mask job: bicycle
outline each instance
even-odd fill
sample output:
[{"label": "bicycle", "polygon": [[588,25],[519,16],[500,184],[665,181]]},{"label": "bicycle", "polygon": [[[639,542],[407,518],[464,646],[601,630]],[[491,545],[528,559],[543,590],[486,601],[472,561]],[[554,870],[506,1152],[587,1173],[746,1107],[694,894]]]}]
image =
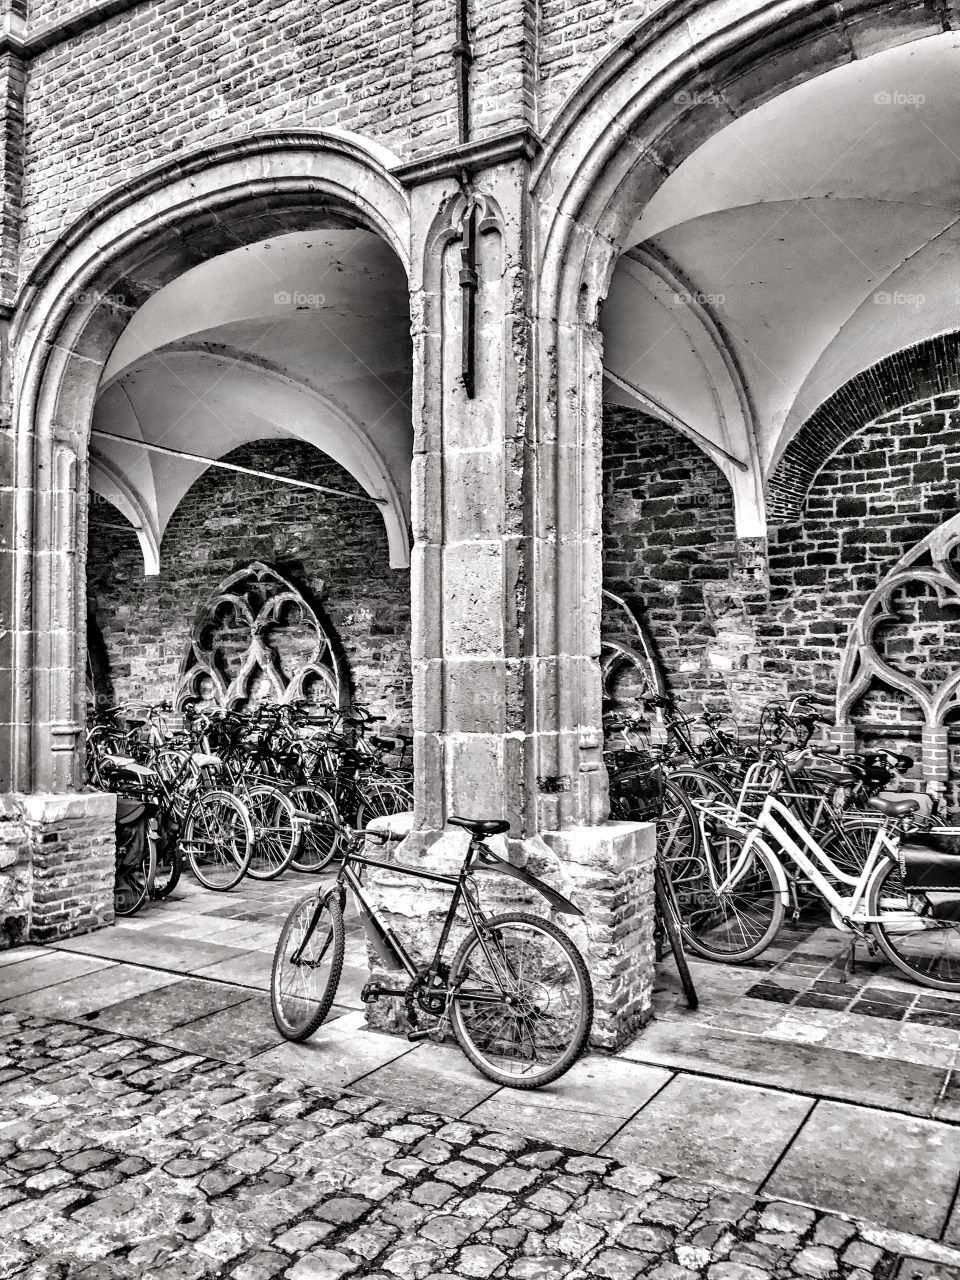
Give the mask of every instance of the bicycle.
[{"label": "bicycle", "polygon": [[760,955],[775,939],[791,897],[787,873],[771,842],[802,875],[828,908],[835,927],[868,944],[920,985],[960,992],[960,857],[960,833],[941,828],[923,834],[909,828],[917,809],[917,801],[868,800],[867,807],[882,818],[861,870],[853,876],[839,866],[796,814],[773,795],[768,793],[758,814],[747,826],[738,810],[717,804],[701,807],[703,873],[696,895],[696,908],[684,922],[684,939],[690,948],[705,958],[727,963],[741,963]]},{"label": "bicycle", "polygon": [[[224,891],[234,887],[244,875],[254,849],[254,828],[245,806],[230,792],[204,788],[205,775],[220,767],[216,756],[180,751],[178,769],[168,773],[125,756],[105,756],[102,760],[110,778],[114,778],[133,800],[145,804],[150,815],[152,854],[146,892],[158,897],[167,897],[179,879],[183,853],[198,881],[206,888]],[[162,871],[163,881],[156,879]]]},{"label": "bicycle", "polygon": [[[475,875],[480,869],[509,875],[535,890],[559,913],[582,916],[583,912],[563,895],[525,870],[506,861],[485,842],[509,829],[509,822],[454,817],[448,823],[470,833],[470,841],[458,873],[446,874],[361,854],[365,837],[384,842],[385,833],[341,829],[343,859],[334,884],[304,897],[290,912],[277,942],[271,974],[271,1004],[277,1028],[287,1040],[304,1041],[316,1032],[332,1007],[343,965],[345,932],[343,917],[347,888],[358,908],[367,937],[386,967],[406,973],[406,985],[392,987],[371,980],[360,993],[365,1003],[387,996],[401,997],[412,1025],[408,1040],[445,1039],[448,1024],[464,1054],[485,1076],[499,1084],[525,1089],[543,1086],[564,1074],[583,1053],[592,1027],[593,993],[585,962],[571,939],[550,920],[520,910],[488,918],[481,909]],[[418,964],[365,894],[361,878],[366,867],[380,867],[410,878],[449,886],[454,892],[431,960]],[[449,964],[443,955],[461,902],[465,908],[470,928]],[[438,1020],[426,1030],[418,1027],[420,1011]]]}]

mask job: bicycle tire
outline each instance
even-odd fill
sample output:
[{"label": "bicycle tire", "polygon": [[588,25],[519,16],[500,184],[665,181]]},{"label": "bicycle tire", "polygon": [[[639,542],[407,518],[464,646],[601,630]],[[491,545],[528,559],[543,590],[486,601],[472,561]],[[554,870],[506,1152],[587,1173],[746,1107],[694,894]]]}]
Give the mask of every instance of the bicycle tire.
[{"label": "bicycle tire", "polygon": [[170,896],[181,878],[183,862],[179,841],[176,837],[163,841],[162,848],[158,843],[155,872],[149,895],[156,900],[165,900]]},{"label": "bicycle tire", "polygon": [[686,793],[666,776],[663,781],[663,813],[657,821],[657,855],[671,880],[684,878],[698,867],[702,841],[698,813]]},{"label": "bicycle tire", "polygon": [[195,796],[185,819],[181,843],[194,876],[206,889],[227,892],[242,880],[252,855],[254,836],[252,824],[245,805],[230,792],[210,791]]},{"label": "bicycle tire", "polygon": [[770,856],[759,847],[754,847],[752,870],[748,869],[734,890],[721,900],[713,889],[707,869],[707,860],[712,858],[719,865],[714,873],[719,882],[726,873],[725,868],[734,866],[744,839],[741,835],[725,835],[705,842],[702,851],[703,870],[696,885],[676,893],[685,947],[699,956],[721,963],[741,963],[758,955],[770,945],[783,922],[784,908]]},{"label": "bicycle tire", "polygon": [[408,811],[413,808],[413,796],[410,790],[391,780],[381,778],[363,785],[357,805],[355,823],[357,829],[364,830],[370,821],[378,817],[389,816]]},{"label": "bicycle tire", "polygon": [[689,968],[682,939],[679,912],[669,879],[663,872],[659,865],[654,866],[654,882],[656,903],[675,961],[688,1007],[692,1010],[697,1008],[699,1003],[698,997]]},{"label": "bicycle tire", "polygon": [[[538,1088],[561,1077],[583,1053],[592,1027],[593,992],[586,964],[572,940],[549,920],[527,913],[511,911],[483,922],[483,940],[474,929],[463,941],[452,962],[449,981],[453,994],[450,1006],[451,1025],[461,1050],[480,1072],[498,1084],[523,1089]],[[532,997],[531,992],[517,985],[510,948],[520,948],[522,974],[541,1002],[547,996],[544,977],[550,975],[551,966],[543,962],[549,953],[545,940],[553,946],[553,966],[564,965],[557,971],[566,983],[555,998],[547,1023],[546,1010],[535,1005],[529,1013],[525,1010]],[[536,1073],[524,1045],[524,1036],[529,1034],[535,1063],[539,1058],[533,1025],[535,1018],[547,1035],[562,1037],[554,1059]],[[522,941],[511,941],[508,931],[512,927],[540,937],[541,955],[523,951]],[[519,1071],[496,1065],[496,1055],[505,1062],[514,1061],[520,1053]],[[511,999],[518,1002],[508,1006],[503,1000],[503,976],[511,986]],[[487,1011],[492,1008],[501,1020],[493,1025]],[[493,973],[483,987],[484,973]],[[495,954],[495,965],[490,964],[491,949]],[[486,1049],[477,1041],[487,1039]]]},{"label": "bicycle tire", "polygon": [[[345,947],[345,929],[340,901],[330,893],[321,898],[314,892],[299,900],[286,918],[274,953],[271,972],[271,1007],[275,1024],[285,1039],[297,1042],[305,1041],[316,1032],[332,1006],[342,971]],[[329,956],[329,968],[322,980],[322,989],[315,997],[307,993],[306,984],[320,963]],[[296,971],[295,990],[285,989],[283,984],[288,966]],[[319,946],[319,958],[304,960],[304,953]],[[300,951],[300,961],[294,966],[293,958]],[[323,925],[324,915],[329,916],[329,925]]]},{"label": "bicycle tire", "polygon": [[336,803],[326,789],[314,783],[307,783],[291,788],[288,794],[298,810],[311,816],[303,821],[303,829],[297,850],[290,864],[293,870],[303,873],[317,873],[325,869],[339,853],[342,840],[342,823]]},{"label": "bicycle tire", "polygon": [[[882,952],[893,965],[919,985],[944,991],[960,991],[960,921],[937,920],[923,916],[923,928],[911,929],[903,920],[904,910],[917,912],[916,919],[920,920],[919,909],[927,899],[923,893],[912,894],[903,887],[899,865],[891,861],[883,872],[874,879],[868,900],[867,911],[870,916],[880,916],[881,920],[871,926],[873,936]],[[897,922],[883,923],[884,912],[893,913],[901,903]],[[945,954],[949,943],[951,955]]]},{"label": "bicycle tire", "polygon": [[683,791],[691,801],[709,802],[715,800],[736,807],[738,796],[732,788],[706,765],[682,766],[669,771],[667,779],[672,785]]},{"label": "bicycle tire", "polygon": [[[873,845],[877,830],[883,825],[883,820],[879,815],[875,818],[868,815],[852,817],[842,816],[838,818],[829,832],[820,838],[821,847],[839,869],[858,878],[863,869],[868,855]],[[821,865],[820,870],[830,878],[828,869]]]},{"label": "bicycle tire", "polygon": [[[155,873],[156,863],[156,847],[155,840],[148,830],[143,835],[143,855],[135,866],[123,867],[121,851],[121,836],[118,840],[117,858],[114,887],[114,915],[121,917],[129,917],[137,913],[148,900]],[[136,835],[135,826],[118,827],[118,833],[125,833],[128,840],[134,839]]]},{"label": "bicycle tire", "polygon": [[276,879],[289,867],[296,854],[303,826],[296,817],[296,806],[290,797],[274,784],[262,781],[245,788],[243,797],[254,827],[254,845],[246,873],[253,879],[263,881]]}]

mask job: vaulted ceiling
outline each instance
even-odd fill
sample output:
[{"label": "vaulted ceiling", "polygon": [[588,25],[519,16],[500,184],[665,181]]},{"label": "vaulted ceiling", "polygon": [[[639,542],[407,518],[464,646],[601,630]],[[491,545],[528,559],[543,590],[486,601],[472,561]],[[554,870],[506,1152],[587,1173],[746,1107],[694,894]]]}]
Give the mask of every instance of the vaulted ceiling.
[{"label": "vaulted ceiling", "polygon": [[647,407],[699,440],[734,484],[741,533],[763,532],[762,486],[788,442],[818,405],[852,377],[899,349],[960,326],[960,35],[933,36],[838,68],[779,95],[725,127],[680,164],[639,214],[602,313],[608,400]]},{"label": "vaulted ceiling", "polygon": [[[93,429],[217,460],[241,444],[262,439],[293,437],[309,441],[350,471],[370,497],[381,499],[393,565],[408,563],[409,479],[412,434],[410,408],[412,350],[406,277],[398,259],[378,236],[359,229],[290,234],[235,249],[187,272],[158,292],[138,312],[120,338],[106,366],[94,416]],[[91,485],[116,504],[137,527],[148,568],[155,570],[164,529],[180,500],[207,465],[93,435]]]}]

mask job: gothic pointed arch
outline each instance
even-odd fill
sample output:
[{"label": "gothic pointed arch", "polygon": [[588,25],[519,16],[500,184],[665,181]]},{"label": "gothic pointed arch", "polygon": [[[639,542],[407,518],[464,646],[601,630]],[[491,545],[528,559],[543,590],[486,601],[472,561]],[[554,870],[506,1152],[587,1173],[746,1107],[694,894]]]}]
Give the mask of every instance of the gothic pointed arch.
[{"label": "gothic pointed arch", "polygon": [[197,701],[231,709],[255,700],[284,704],[305,700],[343,710],[350,704],[350,675],[339,638],[318,604],[276,568],[256,560],[225,578],[199,611],[191,635],[191,641],[180,667],[175,696],[177,710]]}]

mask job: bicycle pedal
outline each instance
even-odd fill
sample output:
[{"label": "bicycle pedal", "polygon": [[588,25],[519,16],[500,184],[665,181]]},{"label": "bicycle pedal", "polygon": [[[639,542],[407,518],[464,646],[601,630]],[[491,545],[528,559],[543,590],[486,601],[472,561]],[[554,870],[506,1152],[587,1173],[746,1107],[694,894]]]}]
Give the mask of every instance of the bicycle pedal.
[{"label": "bicycle pedal", "polygon": [[421,1041],[430,1037],[433,1029],[429,1028],[420,1028],[409,1031],[407,1034],[408,1041],[413,1042]]},{"label": "bicycle pedal", "polygon": [[382,990],[379,983],[369,982],[362,987],[360,994],[361,1001],[365,1003],[373,1003],[378,999]]}]

